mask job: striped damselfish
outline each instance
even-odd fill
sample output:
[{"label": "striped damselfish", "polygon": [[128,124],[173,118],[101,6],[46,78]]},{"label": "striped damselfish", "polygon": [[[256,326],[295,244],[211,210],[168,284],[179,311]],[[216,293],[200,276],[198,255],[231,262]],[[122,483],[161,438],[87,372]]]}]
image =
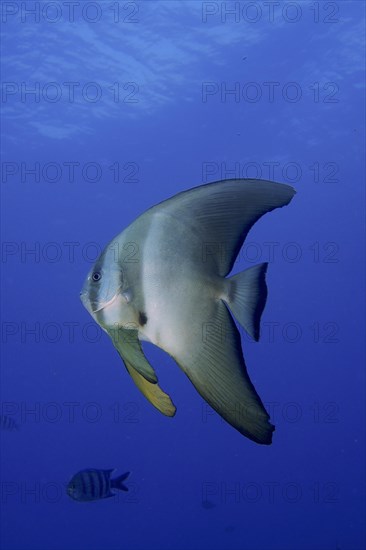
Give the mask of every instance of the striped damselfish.
[{"label": "striped damselfish", "polygon": [[73,500],[86,502],[89,501],[98,500],[115,496],[117,494],[111,489],[117,489],[123,491],[128,491],[128,489],[123,482],[127,479],[130,474],[130,471],[116,478],[111,479],[111,474],[116,470],[112,469],[105,470],[97,469],[84,469],[73,476],[68,485],[67,489],[67,493]]}]

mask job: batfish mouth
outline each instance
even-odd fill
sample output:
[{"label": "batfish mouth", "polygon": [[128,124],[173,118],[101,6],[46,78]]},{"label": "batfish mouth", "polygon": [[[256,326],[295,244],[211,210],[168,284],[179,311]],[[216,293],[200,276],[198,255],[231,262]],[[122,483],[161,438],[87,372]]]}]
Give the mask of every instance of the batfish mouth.
[{"label": "batfish mouth", "polygon": [[116,293],[110,300],[97,303],[98,304],[92,304],[91,311],[92,313],[96,313],[107,308],[113,304],[117,299],[119,295],[119,288]]},{"label": "batfish mouth", "polygon": [[85,308],[92,314],[96,313],[108,307],[114,303],[119,295],[121,289],[121,285],[117,287],[115,293],[110,300],[103,300],[99,299],[90,300],[90,294],[88,289],[84,290],[80,292],[80,298]]}]

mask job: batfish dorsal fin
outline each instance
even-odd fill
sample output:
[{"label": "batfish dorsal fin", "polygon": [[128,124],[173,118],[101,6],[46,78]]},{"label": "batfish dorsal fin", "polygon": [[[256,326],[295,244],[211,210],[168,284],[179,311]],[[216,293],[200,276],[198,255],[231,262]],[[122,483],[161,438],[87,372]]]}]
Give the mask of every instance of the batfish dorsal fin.
[{"label": "batfish dorsal fin", "polygon": [[295,194],[295,190],[290,186],[265,180],[239,179],[225,180],[204,185],[182,192],[150,209],[151,214],[154,210],[173,215],[184,223],[192,225],[208,248],[208,253],[215,257],[218,268],[218,275],[225,276],[231,271],[237,255],[251,227],[262,215],[275,209],[287,205]]}]

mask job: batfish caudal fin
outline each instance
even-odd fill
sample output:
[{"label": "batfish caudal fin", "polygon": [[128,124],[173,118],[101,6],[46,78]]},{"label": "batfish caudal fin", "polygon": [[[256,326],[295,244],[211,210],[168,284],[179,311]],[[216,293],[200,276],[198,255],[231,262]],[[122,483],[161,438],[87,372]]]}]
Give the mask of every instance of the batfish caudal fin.
[{"label": "batfish caudal fin", "polygon": [[268,263],[262,263],[237,274],[227,279],[227,297],[226,302],[234,316],[253,339],[258,341],[260,332],[260,319],[266,303],[267,293],[267,288],[265,279]]},{"label": "batfish caudal fin", "polygon": [[200,236],[203,245],[209,247],[210,254],[215,260],[218,275],[225,276],[231,271],[237,255],[251,227],[264,214],[289,203],[295,194],[295,190],[291,186],[264,180],[238,179],[224,180],[204,185],[182,192],[152,208],[151,212],[158,211],[171,215],[185,224],[194,228],[195,234]]},{"label": "batfish caudal fin", "polygon": [[111,487],[114,488],[118,489],[122,491],[128,492],[129,489],[128,488],[125,484],[124,486],[124,481],[129,477],[130,473],[131,472],[127,472],[116,478],[111,480]]},{"label": "batfish caudal fin", "polygon": [[274,427],[269,421],[269,417],[248,375],[242,354],[240,335],[231,316],[224,303],[220,300],[212,302],[209,318],[204,318],[200,312],[204,311],[206,315],[209,310],[208,304],[197,304],[197,311],[192,313],[193,322],[187,329],[184,336],[184,347],[179,355],[174,357],[178,364],[187,375],[200,394],[221,416],[241,433],[250,439],[261,444],[271,444]]},{"label": "batfish caudal fin", "polygon": [[129,330],[121,328],[109,329],[107,331],[133,380],[144,396],[161,412],[167,416],[175,416],[176,408],[170,398],[160,387],[157,382],[158,380],[155,372],[147,360],[144,354],[139,341],[136,330]]}]

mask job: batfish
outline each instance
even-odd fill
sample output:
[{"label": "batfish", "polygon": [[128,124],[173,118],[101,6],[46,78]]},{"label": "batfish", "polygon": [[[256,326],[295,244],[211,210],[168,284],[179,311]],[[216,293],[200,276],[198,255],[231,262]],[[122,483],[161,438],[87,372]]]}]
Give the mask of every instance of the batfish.
[{"label": "batfish", "polygon": [[170,396],[160,387],[156,373],[144,355],[140,341],[149,341],[168,353],[189,378],[199,393],[214,410],[243,435],[260,444],[271,444],[274,428],[262,402],[249,378],[242,351],[240,334],[234,318],[256,342],[260,333],[260,320],[267,298],[266,274],[268,263],[261,263],[232,276],[228,276],[251,227],[264,214],[289,203],[296,192],[291,186],[270,181],[249,179],[228,179],[196,187],[180,193],[150,208],[108,244],[87,276],[81,295],[81,300],[94,319],[111,338],[131,377],[144,396],[164,415],[174,416],[176,408]]}]

